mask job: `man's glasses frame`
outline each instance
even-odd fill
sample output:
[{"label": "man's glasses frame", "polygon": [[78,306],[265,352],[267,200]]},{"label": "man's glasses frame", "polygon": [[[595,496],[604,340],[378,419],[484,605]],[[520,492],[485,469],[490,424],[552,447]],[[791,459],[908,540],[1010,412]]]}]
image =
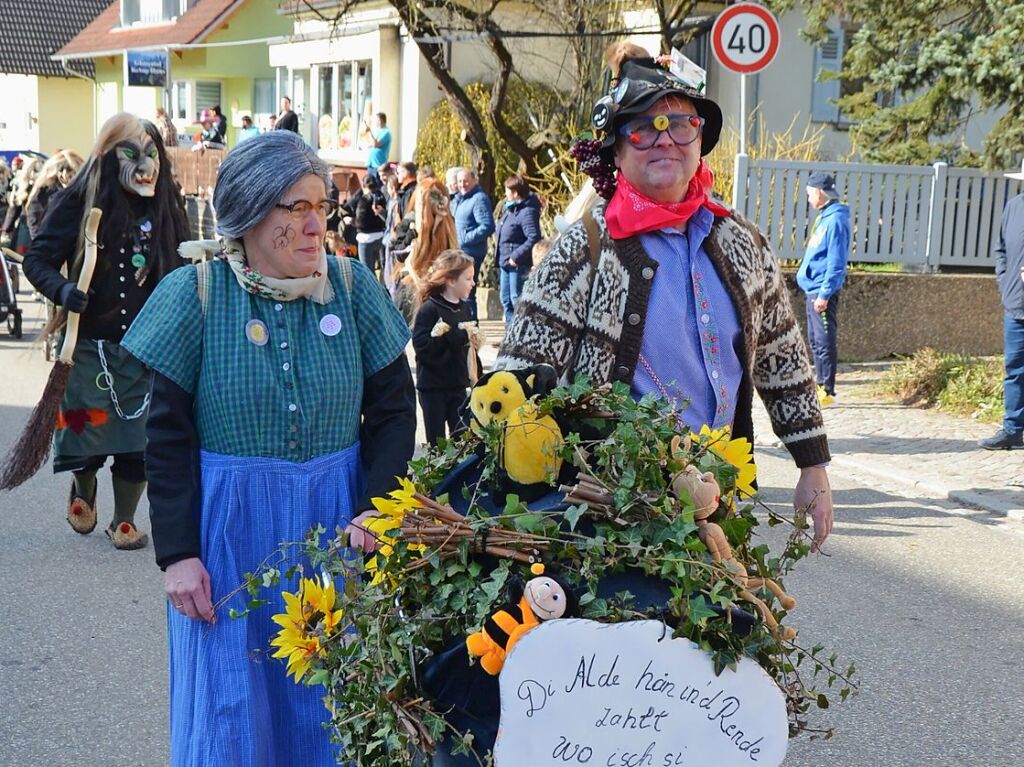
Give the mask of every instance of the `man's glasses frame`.
[{"label": "man's glasses frame", "polygon": [[696,114],[670,113],[650,116],[646,115],[634,118],[618,128],[618,133],[625,138],[628,144],[635,149],[642,151],[649,149],[655,145],[663,133],[667,133],[670,139],[678,146],[685,146],[694,142],[701,136],[706,119]]}]

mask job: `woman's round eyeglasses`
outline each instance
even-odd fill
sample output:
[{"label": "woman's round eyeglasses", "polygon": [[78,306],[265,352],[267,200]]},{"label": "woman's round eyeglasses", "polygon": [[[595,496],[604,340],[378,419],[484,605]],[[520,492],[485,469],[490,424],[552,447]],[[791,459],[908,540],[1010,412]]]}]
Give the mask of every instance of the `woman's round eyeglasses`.
[{"label": "woman's round eyeglasses", "polygon": [[334,214],[338,210],[339,204],[332,200],[325,199],[315,203],[305,200],[299,200],[290,204],[276,204],[274,207],[288,212],[292,220],[300,221],[308,216],[310,212],[315,210],[316,214],[320,219],[325,220]]}]

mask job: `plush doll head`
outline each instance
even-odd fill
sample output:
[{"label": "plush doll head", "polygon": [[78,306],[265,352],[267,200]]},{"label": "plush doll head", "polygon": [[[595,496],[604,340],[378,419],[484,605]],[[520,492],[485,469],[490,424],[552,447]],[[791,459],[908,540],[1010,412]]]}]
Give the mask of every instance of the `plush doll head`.
[{"label": "plush doll head", "polygon": [[535,575],[522,586],[522,595],[536,618],[541,621],[572,617],[576,614],[578,605],[576,597],[570,585],[564,581],[553,571],[546,569],[543,564],[533,564],[530,571]]},{"label": "plush doll head", "polygon": [[470,400],[470,408],[474,421],[473,426],[486,425],[507,420],[510,415],[532,397],[547,394],[557,385],[557,373],[551,365],[541,364],[519,370],[505,370],[493,371],[481,377],[471,391]]},{"label": "plush doll head", "polygon": [[711,472],[701,473],[694,465],[689,465],[675,475],[672,481],[672,487],[674,495],[681,500],[688,498],[693,502],[695,520],[706,520],[714,513],[718,506],[721,492],[718,484]]}]

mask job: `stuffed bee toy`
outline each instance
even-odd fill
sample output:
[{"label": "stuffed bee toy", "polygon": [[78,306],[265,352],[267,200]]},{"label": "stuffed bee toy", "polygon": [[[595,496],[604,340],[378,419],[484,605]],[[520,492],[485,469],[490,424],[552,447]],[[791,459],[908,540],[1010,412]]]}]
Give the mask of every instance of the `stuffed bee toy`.
[{"label": "stuffed bee toy", "polygon": [[534,398],[548,394],[557,384],[557,373],[553,367],[543,364],[520,370],[504,370],[494,371],[483,376],[473,388],[470,395],[471,429],[480,434],[480,428],[495,423],[503,423],[501,466],[513,482],[522,486],[545,485],[549,478],[558,475],[563,462],[557,453],[564,439],[557,421],[550,415],[539,415]]},{"label": "stuffed bee toy", "polygon": [[524,635],[544,621],[572,617],[576,614],[577,600],[572,588],[553,573],[546,573],[544,564],[536,563],[531,566],[532,578],[525,582],[518,578],[508,587],[509,603],[490,617],[481,630],[469,636],[465,642],[470,656],[480,658],[482,668],[488,673],[495,676],[500,673],[507,655]]}]

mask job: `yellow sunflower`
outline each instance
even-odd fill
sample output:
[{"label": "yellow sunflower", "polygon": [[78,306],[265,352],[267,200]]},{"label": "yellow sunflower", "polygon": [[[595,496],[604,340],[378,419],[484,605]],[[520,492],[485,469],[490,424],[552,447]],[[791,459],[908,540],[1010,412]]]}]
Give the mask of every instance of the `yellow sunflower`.
[{"label": "yellow sunflower", "polygon": [[321,579],[301,579],[297,593],[282,592],[287,611],[273,616],[272,620],[282,628],[270,644],[278,649],[271,657],[287,659],[286,673],[294,675],[296,684],[308,673],[315,658],[322,654],[323,643],[336,632],[341,621],[343,611],[334,609],[336,598],[336,590],[332,579],[324,573]]},{"label": "yellow sunflower", "polygon": [[753,462],[751,442],[745,438],[730,439],[730,427],[712,430],[708,425],[703,425],[698,436],[699,442],[738,470],[738,475],[736,481],[736,491],[743,496],[752,496],[755,492],[753,485],[756,479],[756,467]]},{"label": "yellow sunflower", "polygon": [[[392,540],[386,533],[401,526],[405,516],[408,512],[417,508],[421,508],[423,504],[414,497],[417,491],[412,481],[406,478],[396,478],[399,483],[399,488],[389,493],[387,497],[375,497],[370,500],[381,516],[368,519],[363,525],[379,540],[377,554],[383,558],[389,557],[393,551]],[[375,556],[368,559],[365,570],[372,575],[370,585],[377,585],[385,578],[379,571],[379,558]],[[427,548],[421,544],[410,545],[410,550],[421,551]]]}]

